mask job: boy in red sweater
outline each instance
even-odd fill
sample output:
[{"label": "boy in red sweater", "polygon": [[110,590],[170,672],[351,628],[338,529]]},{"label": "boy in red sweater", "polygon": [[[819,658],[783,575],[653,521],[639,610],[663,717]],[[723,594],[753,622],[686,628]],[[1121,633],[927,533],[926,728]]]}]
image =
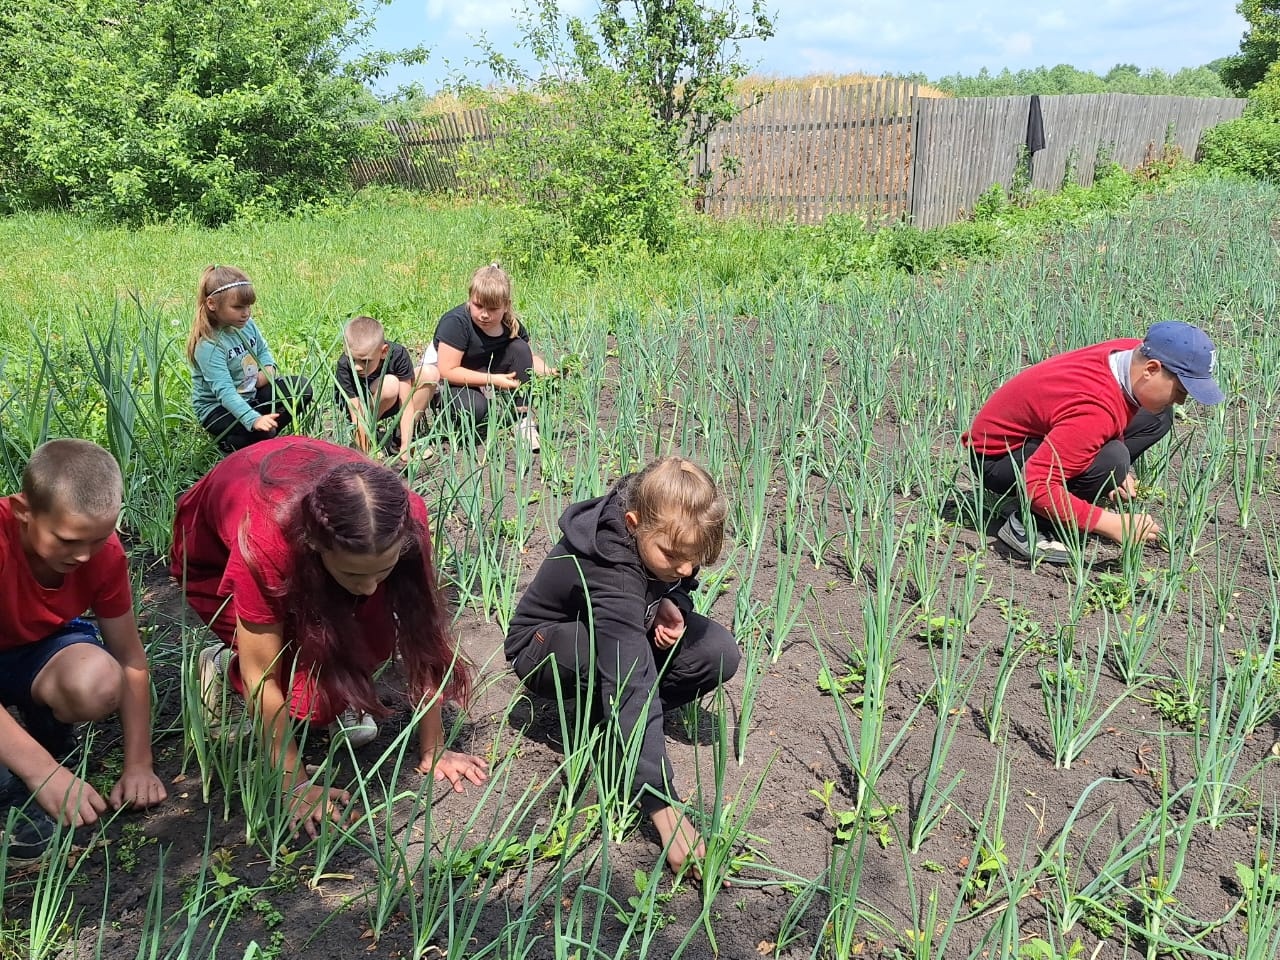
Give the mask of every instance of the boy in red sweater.
[{"label": "boy in red sweater", "polygon": [[[1054,356],[1022,371],[998,389],[981,409],[962,440],[970,449],[973,466],[986,490],[1001,497],[1018,489],[1035,514],[1061,526],[1072,526],[1116,540],[1150,541],[1161,533],[1158,522],[1146,513],[1124,514],[1106,508],[1102,502],[1131,498],[1136,491],[1131,465],[1172,428],[1172,407],[1189,396],[1204,404],[1217,404],[1225,398],[1213,377],[1217,350],[1201,329],[1178,320],[1153,324],[1143,340],[1118,339]],[[1063,543],[1028,534],[1015,510],[996,534],[1019,557],[1062,563],[1070,558]]]},{"label": "boy in red sweater", "polygon": [[[108,807],[151,807],[167,795],[152,766],[150,681],[147,660],[135,622],[126,557],[115,530],[122,503],[122,478],[117,464],[108,451],[85,440],[63,439],[46,442],[33,453],[23,474],[22,492],[0,499],[0,846],[6,846],[9,863],[40,859],[54,831],[54,817],[71,827],[95,823]],[[125,736],[122,776],[106,799],[63,764],[74,743],[72,723],[99,720],[118,711]],[[97,625],[79,618],[90,608],[97,616]],[[20,724],[6,708],[16,708],[23,720]]]}]

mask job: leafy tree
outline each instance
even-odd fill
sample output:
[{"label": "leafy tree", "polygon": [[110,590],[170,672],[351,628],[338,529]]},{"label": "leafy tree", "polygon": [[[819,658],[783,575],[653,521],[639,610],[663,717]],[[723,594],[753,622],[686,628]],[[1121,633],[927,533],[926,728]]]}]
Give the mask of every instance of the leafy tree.
[{"label": "leafy tree", "polygon": [[1236,9],[1250,25],[1241,42],[1239,54],[1226,58],[1219,72],[1227,85],[1238,94],[1246,94],[1264,78],[1269,67],[1280,58],[1280,0],[1240,0]]},{"label": "leafy tree", "polygon": [[492,140],[473,143],[461,154],[459,172],[465,183],[507,200],[510,212],[501,220],[501,241],[506,258],[525,265],[538,259],[593,264],[606,250],[635,246],[654,251],[666,248],[675,239],[688,196],[682,170],[664,148],[662,133],[655,119],[620,75],[601,70],[587,80],[569,81],[547,78],[534,89],[503,96],[488,107],[497,132]]},{"label": "leafy tree", "polygon": [[508,253],[520,258],[538,256],[579,260],[622,245],[661,251],[678,237],[680,219],[691,193],[687,183],[692,153],[705,143],[716,125],[734,116],[734,81],[747,73],[740,60],[740,40],[771,37],[773,28],[760,0],[753,0],[750,14],[739,14],[732,0],[716,10],[701,0],[602,0],[594,18],[564,17],[555,0],[530,0],[521,15],[521,39],[516,43],[537,61],[536,73],[486,42],[481,45],[487,64],[507,90],[466,92],[488,105],[500,131],[492,142],[474,144],[462,154],[460,174],[471,186],[509,199],[513,206],[504,231]]},{"label": "leafy tree", "polygon": [[716,126],[736,115],[733,84],[748,72],[740,57],[740,41],[770,38],[775,28],[761,0],[752,0],[750,14],[740,15],[732,1],[720,9],[712,9],[698,0],[602,0],[596,20],[606,64],[614,68],[642,93],[656,120],[690,152],[703,146]]},{"label": "leafy tree", "polygon": [[352,56],[373,25],[369,0],[209,0],[195,5],[172,0],[81,0],[74,4],[50,0],[0,0],[0,69],[7,79],[0,89],[0,209],[62,204],[134,222],[176,215],[214,224],[240,216],[294,208],[344,187],[348,161],[368,146],[377,132],[350,124],[374,104],[362,82],[396,61],[422,59],[424,50]]},{"label": "leafy tree", "polygon": [[714,9],[703,0],[599,0],[599,9],[591,20],[563,16],[555,0],[530,0],[523,14],[523,39],[519,45],[529,50],[538,61],[540,73],[536,79],[512,59],[484,44],[485,60],[499,79],[525,89],[540,80],[589,80],[605,71],[616,73],[649,108],[674,159],[684,163],[703,146],[716,126],[737,114],[733,85],[749,71],[741,59],[741,41],[770,38],[775,30],[761,0],[751,0],[750,13],[739,13],[734,0]]}]

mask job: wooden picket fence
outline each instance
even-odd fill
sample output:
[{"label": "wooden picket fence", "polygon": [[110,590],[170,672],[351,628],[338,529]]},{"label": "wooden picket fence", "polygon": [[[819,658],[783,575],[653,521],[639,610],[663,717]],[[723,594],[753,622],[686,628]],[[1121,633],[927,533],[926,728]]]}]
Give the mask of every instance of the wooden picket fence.
[{"label": "wooden picket fence", "polygon": [[[1039,98],[1046,146],[1030,156],[1030,187],[1051,191],[1059,189],[1066,178],[1088,186],[1099,161],[1111,160],[1130,170],[1162,154],[1167,145],[1194,157],[1202,133],[1209,127],[1242,115],[1246,100],[1233,99],[1111,94],[1045,96]],[[914,112],[911,219],[916,226],[927,228],[951,223],[967,215],[982,192],[996,182],[1009,187],[1026,144],[1031,96],[919,101]]]},{"label": "wooden picket fence", "polygon": [[[914,82],[887,80],[840,87],[782,91],[743,105],[739,116],[716,130],[690,172],[708,175],[697,206],[713,216],[751,216],[814,223],[833,213],[858,213],[875,222],[905,218],[922,227],[938,226],[964,217],[982,192],[997,182],[1009,187],[1026,141],[1030,96],[959,99],[926,98]],[[1040,97],[1046,144],[1031,159],[1032,187],[1057,189],[1068,175],[1087,185],[1100,153],[1132,170],[1168,143],[1192,156],[1205,128],[1241,115],[1245,100],[1112,94]],[[460,144],[496,136],[486,111],[474,109],[413,122],[387,123],[387,147],[381,154],[355,161],[351,173],[355,184],[386,183],[439,192],[461,191],[454,161]]]},{"label": "wooden picket fence", "polygon": [[898,217],[908,213],[913,109],[919,94],[918,84],[899,80],[849,86],[781,91],[745,107],[735,120],[716,128],[703,155],[695,164],[695,174],[712,174],[700,203],[701,210],[717,216],[749,215],[812,222],[836,212],[860,211],[876,216]]},{"label": "wooden picket fence", "polygon": [[453,193],[461,188],[456,172],[455,160],[459,147],[468,142],[490,140],[494,134],[487,112],[482,109],[472,109],[439,115],[420,121],[386,121],[386,148],[379,154],[354,161],[350,172],[356,186],[375,184],[401,186],[435,192]]}]

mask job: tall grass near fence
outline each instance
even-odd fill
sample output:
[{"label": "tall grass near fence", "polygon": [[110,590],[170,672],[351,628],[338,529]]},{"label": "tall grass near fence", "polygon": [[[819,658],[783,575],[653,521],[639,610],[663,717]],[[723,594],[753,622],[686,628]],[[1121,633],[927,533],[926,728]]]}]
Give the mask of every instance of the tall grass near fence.
[{"label": "tall grass near fence", "polygon": [[[453,804],[411,773],[413,719],[358,756],[307,743],[337,784],[354,784],[358,818],[308,846],[290,835],[268,771],[255,779],[240,772],[260,759],[253,743],[214,742],[190,715],[192,804],[208,801],[207,815],[188,820],[206,839],[181,896],[159,881],[179,869],[168,853],[155,855],[156,884],[140,894],[142,957],[228,951],[256,895],[314,920],[315,937],[366,939],[409,956],[529,957],[746,956],[1071,957],[1077,937],[1102,956],[1261,957],[1276,941],[1272,863],[1278,795],[1273,760],[1276,635],[1276,526],[1273,421],[1280,411],[1273,265],[1259,255],[1280,212],[1280,194],[1209,182],[1056,236],[1049,248],[1024,258],[917,279],[889,273],[837,284],[779,284],[741,226],[719,251],[696,243],[687,264],[654,258],[590,277],[566,270],[515,279],[537,348],[567,371],[532,391],[545,449],[537,462],[498,424],[480,441],[437,418],[420,440],[435,451],[405,474],[430,506],[439,563],[470,641],[488,650],[479,715],[452,733],[494,762],[490,785]],[[127,521],[154,548],[163,548],[163,504],[213,456],[187,412],[180,351],[197,269],[207,260],[238,262],[256,281],[263,327],[287,369],[313,377],[323,397],[342,319],[358,310],[382,317],[397,340],[420,344],[481,262],[494,210],[441,209],[400,199],[284,224],[211,233],[93,231],[77,220],[32,217],[0,223],[22,263],[0,279],[0,452],[9,490],[30,447],[47,435],[79,431],[113,446],[130,476]],[[673,741],[694,819],[717,830],[704,888],[672,884],[624,798],[635,760],[566,707],[540,729],[497,662],[496,642],[565,505],[601,492],[655,455],[677,450],[710,466],[732,504],[723,562],[704,572],[698,608],[737,630],[744,661],[725,693],[682,716],[689,744]],[[983,533],[997,506],[976,495],[958,436],[989,391],[1019,368],[1062,349],[1131,334],[1170,316],[1204,324],[1220,343],[1220,382],[1236,398],[1220,412],[1189,405],[1168,442],[1141,467],[1143,505],[1167,526],[1164,550],[1122,551],[1092,542],[1066,574],[1010,564]],[[4,873],[5,931],[25,954],[103,927],[101,909],[77,912],[11,870]],[[777,749],[778,728],[803,724],[812,743]],[[1194,867],[1236,880],[1196,894]],[[341,418],[327,412],[315,428],[345,440]],[[1122,799],[1142,812],[1119,824],[1109,810]],[[80,231],[77,263],[58,245]],[[162,696],[181,680],[156,672]],[[182,637],[189,665],[200,635]],[[144,621],[168,614],[142,603]]]}]

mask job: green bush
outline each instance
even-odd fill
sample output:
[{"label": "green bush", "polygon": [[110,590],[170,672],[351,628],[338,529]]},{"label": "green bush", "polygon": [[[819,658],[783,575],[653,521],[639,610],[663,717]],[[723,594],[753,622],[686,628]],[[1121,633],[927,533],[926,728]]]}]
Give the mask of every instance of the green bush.
[{"label": "green bush", "polygon": [[1204,166],[1266,181],[1280,183],[1280,122],[1263,117],[1247,116],[1218,125],[1203,133],[1198,154]]},{"label": "green bush", "polygon": [[346,188],[347,163],[373,145],[379,129],[352,125],[374,102],[360,81],[395,59],[411,59],[413,52],[352,63],[347,55],[372,23],[364,9],[372,0],[213,0],[193,5],[170,0],[84,0],[74,5],[48,0],[0,0],[0,68],[7,79],[0,87],[0,211],[63,205],[133,223],[172,217],[210,224],[292,210]]},{"label": "green bush", "polygon": [[832,216],[818,226],[796,228],[806,239],[805,273],[825,283],[886,270],[919,274],[956,264],[994,260],[1049,233],[1099,214],[1122,209],[1142,193],[1176,183],[1190,175],[1193,166],[1178,155],[1162,156],[1132,174],[1106,159],[1097,167],[1095,183],[1087,187],[1071,181],[1056,193],[1026,189],[1024,201],[1015,203],[1001,184],[994,184],[975,201],[972,219],[924,231],[903,222],[875,230],[857,215]]},{"label": "green bush", "polygon": [[1272,64],[1262,80],[1248,94],[1249,102],[1245,112],[1247,116],[1260,119],[1280,120],[1280,61]]},{"label": "green bush", "polygon": [[902,224],[885,230],[885,255],[889,264],[908,273],[917,274],[935,270],[943,261],[948,251],[940,230],[921,230]]},{"label": "green bush", "polygon": [[523,91],[491,105],[500,134],[491,141],[473,143],[460,156],[459,174],[473,189],[487,190],[509,199],[511,212],[503,231],[504,254],[514,262],[523,263],[544,258],[559,262],[608,258],[610,249],[639,247],[651,251],[663,251],[679,237],[689,195],[684,173],[665,149],[662,131],[645,103],[619,73],[601,69],[585,81],[544,84],[536,91]]}]

